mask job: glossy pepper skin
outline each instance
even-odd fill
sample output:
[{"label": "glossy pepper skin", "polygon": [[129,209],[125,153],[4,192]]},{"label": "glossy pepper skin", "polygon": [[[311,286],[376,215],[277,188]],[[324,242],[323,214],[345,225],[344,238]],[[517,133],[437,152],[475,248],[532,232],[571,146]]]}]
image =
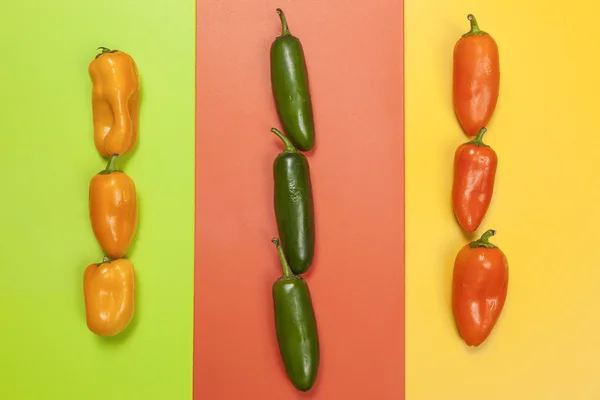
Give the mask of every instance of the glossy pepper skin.
[{"label": "glossy pepper skin", "polygon": [[309,164],[305,156],[296,150],[288,138],[276,129],[272,127],[272,131],[284,142],[284,151],[277,156],[273,164],[274,187],[274,205],[277,224],[282,246],[285,252],[292,271],[296,274],[301,274],[306,272],[312,264],[314,256],[315,238],[314,207]]},{"label": "glossy pepper skin", "polygon": [[138,213],[136,188],[132,179],[122,171],[115,169],[117,156],[112,156],[107,165],[106,169],[97,174],[91,179],[89,189],[89,213],[93,232],[102,249],[110,258],[115,259],[123,257],[127,251],[136,232],[137,227]]},{"label": "glossy pepper skin", "polygon": [[274,304],[275,326],[281,356],[288,376],[294,386],[301,391],[307,391],[311,389],[317,377],[320,361],[320,346],[319,342],[317,324],[309,288],[305,280],[301,277],[293,274],[288,264],[283,250],[278,241],[276,237],[272,241],[276,246],[284,274],[273,284],[272,295]]},{"label": "glossy pepper skin", "polygon": [[299,39],[291,34],[284,14],[281,9],[277,9],[282,25],[282,34],[275,39],[270,48],[270,62],[272,90],[278,115],[285,131],[294,145],[301,151],[309,151],[314,147],[315,137],[312,102],[307,68],[303,48]]},{"label": "glossy pepper skin", "polygon": [[138,136],[140,89],[140,83],[138,71],[136,64],[130,55],[122,51],[108,49],[101,46],[101,51],[90,64],[88,69],[92,84],[92,102],[94,133],[94,142],[98,152],[104,157],[108,158],[113,155],[122,155],[131,151],[136,144]]},{"label": "glossy pepper skin", "polygon": [[489,242],[489,238],[495,234],[495,230],[487,230],[479,240],[469,243],[461,249],[456,257],[453,274],[452,303],[454,315],[460,335],[468,346],[478,346],[485,341],[496,324],[504,307],[507,294],[509,274],[507,260],[503,252],[496,246]]},{"label": "glossy pepper skin", "polygon": [[487,129],[482,127],[476,138],[459,146],[455,152],[454,165],[454,176],[452,192],[453,208],[456,217],[462,228],[468,232],[475,232],[480,225],[489,207],[493,194],[496,173],[498,161],[497,155],[491,147],[483,143],[482,139]]},{"label": "glossy pepper skin", "polygon": [[491,35],[479,29],[475,16],[469,14],[468,18],[471,24],[471,30],[460,38],[454,47],[453,66],[453,99],[455,112],[464,132],[469,136],[476,136],[481,128],[487,126],[495,110],[499,94],[500,72],[498,47]]},{"label": "glossy pepper skin", "polygon": [[113,336],[119,334],[128,326],[133,316],[135,307],[135,273],[133,264],[128,259],[120,259],[109,261],[106,256],[102,264],[90,264],[84,271],[84,297],[86,312],[86,323],[90,331],[99,336]]}]

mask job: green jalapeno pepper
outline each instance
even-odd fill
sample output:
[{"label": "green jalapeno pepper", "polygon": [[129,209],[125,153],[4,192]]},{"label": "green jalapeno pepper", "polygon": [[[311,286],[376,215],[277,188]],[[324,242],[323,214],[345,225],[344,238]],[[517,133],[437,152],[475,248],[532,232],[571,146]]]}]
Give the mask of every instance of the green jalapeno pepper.
[{"label": "green jalapeno pepper", "polygon": [[277,337],[280,351],[287,374],[292,383],[298,390],[307,391],[312,388],[316,379],[320,362],[320,348],[316,321],[309,288],[306,282],[302,277],[293,274],[288,264],[283,250],[277,238],[271,240],[276,246],[284,274],[273,284],[272,291],[274,306],[275,324]]},{"label": "green jalapeno pepper", "polygon": [[312,104],[306,64],[302,45],[299,39],[290,33],[285,16],[282,10],[278,8],[277,12],[280,17],[282,25],[282,34],[275,39],[271,46],[270,53],[271,77],[272,90],[278,115],[283,126],[284,130],[296,147],[302,151],[308,151],[313,148],[315,139]]},{"label": "green jalapeno pepper", "polygon": [[309,164],[305,156],[296,149],[288,138],[275,128],[271,129],[284,143],[284,151],[277,156],[273,164],[274,184],[274,205],[277,224],[282,246],[286,253],[288,261],[292,270],[295,274],[305,273],[310,267],[313,261],[315,242],[314,211],[312,189]]}]

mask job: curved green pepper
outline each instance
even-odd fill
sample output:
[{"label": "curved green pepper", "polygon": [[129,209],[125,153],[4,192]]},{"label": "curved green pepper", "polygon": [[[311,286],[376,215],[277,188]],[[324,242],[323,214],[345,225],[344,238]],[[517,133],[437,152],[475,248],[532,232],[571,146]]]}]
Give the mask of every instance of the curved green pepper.
[{"label": "curved green pepper", "polygon": [[271,240],[276,246],[284,274],[273,284],[272,291],[274,306],[275,324],[280,353],[282,357],[286,372],[292,383],[298,390],[307,391],[312,388],[316,379],[320,362],[320,347],[316,321],[309,288],[305,280],[301,277],[293,274],[287,262],[282,248],[277,238]]},{"label": "curved green pepper", "polygon": [[282,25],[282,34],[275,39],[271,46],[270,53],[271,77],[272,90],[278,115],[286,133],[297,148],[303,151],[308,151],[313,148],[315,139],[312,103],[309,85],[307,69],[302,45],[298,38],[292,35],[289,30],[285,16],[282,10],[278,8],[277,12],[280,17]]},{"label": "curved green pepper", "polygon": [[275,128],[271,129],[284,143],[284,151],[277,156],[273,164],[274,184],[274,205],[277,224],[282,246],[286,253],[292,271],[296,274],[301,274],[307,271],[313,262],[315,242],[314,209],[309,163],[304,155],[297,151],[288,138]]}]

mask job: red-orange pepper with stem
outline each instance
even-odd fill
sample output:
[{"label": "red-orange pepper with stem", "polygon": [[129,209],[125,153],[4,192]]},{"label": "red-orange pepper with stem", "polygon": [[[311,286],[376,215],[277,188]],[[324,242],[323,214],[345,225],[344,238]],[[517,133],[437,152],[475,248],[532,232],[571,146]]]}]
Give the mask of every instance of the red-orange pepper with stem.
[{"label": "red-orange pepper with stem", "polygon": [[466,245],[458,252],[454,266],[452,288],[452,306],[455,319],[459,332],[466,344],[470,346],[479,346],[487,339],[495,326],[503,310],[507,295],[509,277],[508,262],[504,253],[496,246],[488,241],[495,234],[496,230],[488,230],[479,239]]},{"label": "red-orange pepper with stem", "polygon": [[482,139],[487,129],[483,127],[474,139],[459,146],[455,152],[454,165],[454,175],[452,191],[452,202],[455,215],[462,228],[468,232],[473,232],[477,230],[488,210],[493,194],[498,161],[497,155],[491,147],[483,143]]},{"label": "red-orange pepper with stem", "polygon": [[462,36],[455,45],[453,57],[453,100],[456,115],[465,133],[469,136],[476,136],[480,129],[487,126],[495,110],[499,94],[500,75],[499,56],[498,46],[490,34],[480,29],[474,16],[469,13],[468,18],[471,24],[471,30]]}]

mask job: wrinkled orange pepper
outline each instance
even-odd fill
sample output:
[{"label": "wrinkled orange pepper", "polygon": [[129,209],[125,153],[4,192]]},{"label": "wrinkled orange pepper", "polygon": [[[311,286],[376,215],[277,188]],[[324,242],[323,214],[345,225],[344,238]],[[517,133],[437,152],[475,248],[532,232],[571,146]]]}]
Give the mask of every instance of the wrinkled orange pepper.
[{"label": "wrinkled orange pepper", "polygon": [[139,120],[140,83],[138,71],[136,64],[130,55],[122,51],[100,47],[101,51],[89,65],[89,74],[92,81],[92,103],[95,147],[103,157],[126,154],[133,149],[137,141]]},{"label": "wrinkled orange pepper", "polygon": [[89,189],[89,213],[93,232],[98,242],[106,254],[113,259],[117,259],[123,257],[127,251],[136,232],[137,226],[138,213],[136,187],[132,179],[124,172],[116,169],[115,164],[118,156],[112,156],[105,169],[97,174],[91,179]]},{"label": "wrinkled orange pepper", "polygon": [[133,316],[135,307],[135,273],[133,264],[128,259],[119,259],[110,261],[105,257],[103,262],[99,264],[91,264],[84,270],[84,299],[86,311],[86,322],[89,330],[97,335],[104,336],[114,336],[123,331],[129,324]]}]

